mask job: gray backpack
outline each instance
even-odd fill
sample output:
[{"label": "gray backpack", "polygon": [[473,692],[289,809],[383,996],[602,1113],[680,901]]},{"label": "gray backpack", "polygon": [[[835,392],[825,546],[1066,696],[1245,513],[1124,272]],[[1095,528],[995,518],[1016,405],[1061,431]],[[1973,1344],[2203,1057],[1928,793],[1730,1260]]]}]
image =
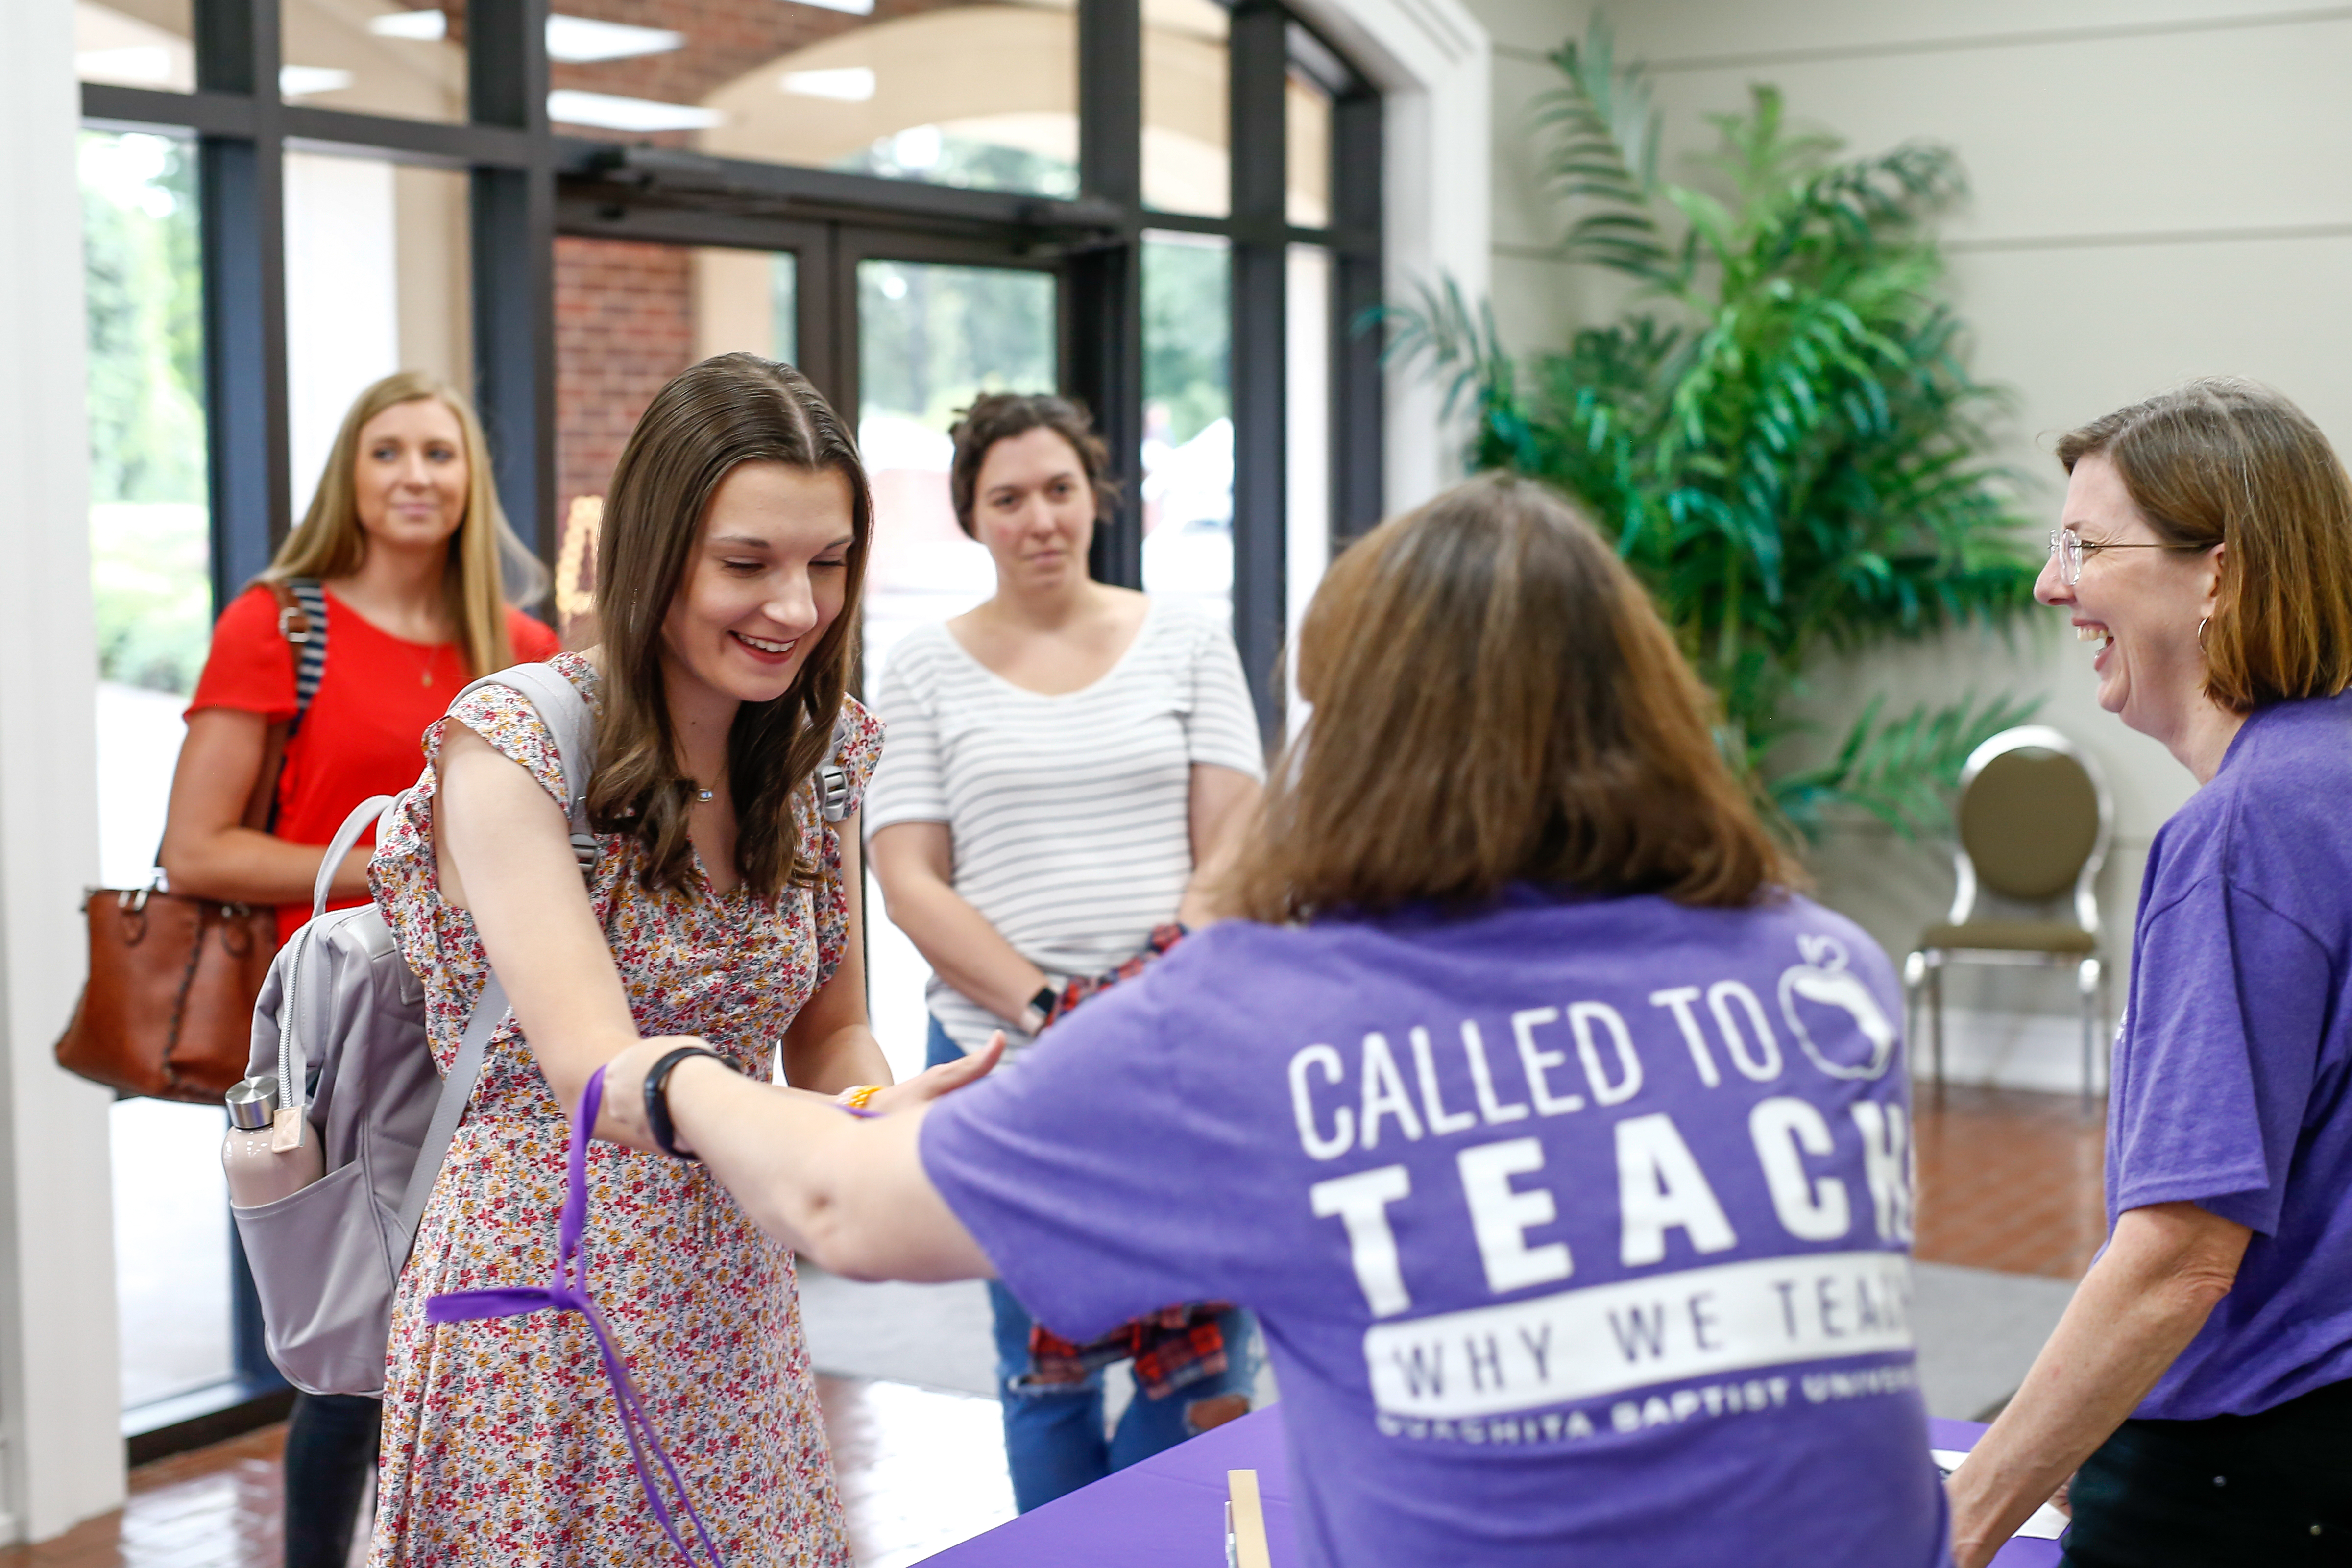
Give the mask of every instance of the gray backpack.
[{"label": "gray backpack", "polygon": [[[425,987],[405,964],[382,913],[373,904],[324,913],[333,871],[369,821],[387,819],[402,796],[371,799],[350,814],[327,850],[314,894],[313,917],[279,951],[257,1003],[248,1075],[277,1077],[279,1106],[299,1106],[322,1145],[323,1176],[285,1198],[232,1213],[258,1291],[269,1357],[294,1385],[312,1394],[383,1395],[394,1292],[438,1172],[479,1074],[489,1040],[509,1013],[502,986],[492,973],[465,1030],[457,1058],[446,1081],[438,1078],[425,1030]],[[520,664],[471,684],[509,686],[530,699],[555,738],[575,854],[592,867],[597,852],[584,816],[593,737],[586,702],[571,682],[546,664]]]}]

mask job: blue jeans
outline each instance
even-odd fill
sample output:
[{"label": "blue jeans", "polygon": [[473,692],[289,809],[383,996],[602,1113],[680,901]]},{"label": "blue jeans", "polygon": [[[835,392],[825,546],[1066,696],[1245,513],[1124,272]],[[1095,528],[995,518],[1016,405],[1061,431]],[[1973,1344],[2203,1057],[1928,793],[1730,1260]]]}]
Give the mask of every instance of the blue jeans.
[{"label": "blue jeans", "polygon": [[[1225,1372],[1182,1387],[1156,1401],[1138,1394],[1126,1407],[1115,1429],[1107,1430],[1101,1373],[1077,1384],[1028,1385],[1030,1314],[1000,1281],[989,1281],[1005,1447],[1017,1506],[1024,1513],[1174,1446],[1206,1428],[1195,1423],[1212,1412],[1210,1426],[1234,1413],[1230,1396],[1247,1401],[1255,1381],[1257,1344],[1254,1318],[1235,1308],[1219,1316],[1229,1364]],[[927,1040],[927,1067],[955,1060],[965,1054],[933,1019]]]}]

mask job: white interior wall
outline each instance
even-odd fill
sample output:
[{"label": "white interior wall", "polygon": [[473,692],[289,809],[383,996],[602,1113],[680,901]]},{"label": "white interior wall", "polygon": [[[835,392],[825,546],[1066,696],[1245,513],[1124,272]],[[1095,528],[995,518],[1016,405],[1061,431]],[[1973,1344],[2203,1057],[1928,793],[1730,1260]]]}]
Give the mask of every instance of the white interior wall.
[{"label": "white interior wall", "polygon": [[[2047,451],[2055,434],[2191,374],[2234,372],[2265,380],[2297,400],[2340,443],[2352,439],[2352,300],[2341,284],[2352,257],[2352,102],[2339,84],[2352,56],[2352,13],[2212,0],[1626,0],[1608,6],[1622,57],[1650,61],[1667,122],[1664,169],[1689,179],[1684,155],[1713,140],[1703,115],[1742,109],[1751,81],[1780,85],[1793,118],[1837,131],[1862,153],[1920,136],[1954,146],[1969,173],[1972,195],[1944,222],[1952,298],[1974,331],[1976,371],[2017,393],[2001,455],[2034,478],[2025,504],[2032,549],[2053,524],[2063,479]],[[2139,873],[2151,835],[2189,794],[2191,780],[2164,751],[2095,708],[2086,655],[2051,618],[2005,639],[1967,635],[1822,672],[1822,713],[1836,727],[1879,691],[1895,706],[1996,689],[2044,697],[2042,717],[2088,746],[2117,795],[2117,843],[2101,886],[2109,959],[2120,980]],[[1543,193],[1533,101],[1559,79],[1543,55],[1584,26],[1586,5],[1530,0],[1471,0],[1496,41],[1494,296],[1507,341],[1523,350],[1557,344],[1615,298],[1608,283],[1558,259],[1560,213]],[[1813,858],[1822,894],[1900,954],[1951,898],[1949,851],[1863,827],[1832,834]],[[2056,974],[1991,970],[1957,977],[1948,993],[1960,1009],[2056,1015],[2071,1008],[2070,987]],[[1955,1058],[1962,1075],[2071,1085],[2074,1065],[2042,1061],[2042,1045],[2000,1050],[1966,1043]],[[2006,1037],[2060,1041],[2065,1034],[2005,1025]]]},{"label": "white interior wall", "polygon": [[0,250],[0,468],[10,476],[12,501],[0,524],[0,1541],[46,1538],[121,1503],[124,1487],[119,1405],[106,1091],[59,1071],[50,1050],[71,1010],[86,964],[76,909],[98,869],[94,707],[96,668],[88,541],[81,211],[74,148],[79,105],[74,66],[73,6],[63,0],[0,6],[0,210],[10,217]]},{"label": "white interior wall", "polygon": [[[1290,0],[1296,9],[1328,33],[1384,95],[1383,246],[1389,298],[1404,298],[1415,279],[1451,276],[1475,297],[1486,291],[1490,266],[1492,60],[1488,33],[1462,0]],[[1442,426],[1439,397],[1425,379],[1396,369],[1385,383],[1384,474],[1386,508],[1392,513],[1420,503],[1457,476],[1458,440]]]}]

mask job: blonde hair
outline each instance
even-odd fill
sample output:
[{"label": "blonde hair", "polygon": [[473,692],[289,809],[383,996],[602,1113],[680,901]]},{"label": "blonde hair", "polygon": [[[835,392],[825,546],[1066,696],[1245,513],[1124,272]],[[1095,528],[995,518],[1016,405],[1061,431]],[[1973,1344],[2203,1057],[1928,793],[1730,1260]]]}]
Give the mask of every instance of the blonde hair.
[{"label": "blonde hair", "polygon": [[546,592],[547,574],[511,528],[498,500],[483,428],[468,402],[451,387],[425,372],[407,371],[383,378],[360,392],[342,421],[310,507],[257,581],[341,578],[359,570],[368,547],[356,506],[356,466],[362,432],[376,416],[399,404],[431,399],[447,407],[460,426],[468,469],[467,509],[450,545],[444,581],[445,605],[475,675],[487,674],[515,662],[506,626],[507,580],[517,583],[519,601],[531,603]]},{"label": "blonde hair", "polygon": [[2221,706],[2241,714],[2276,701],[2336,695],[2352,683],[2352,482],[2324,434],[2300,409],[2277,392],[2248,379],[2214,377],[2191,382],[2106,415],[2060,438],[2056,454],[2070,475],[2082,458],[2096,454],[2109,458],[2150,528],[2167,545],[2206,549],[2224,544],[2215,612],[2200,637],[2208,663],[2207,692]]}]

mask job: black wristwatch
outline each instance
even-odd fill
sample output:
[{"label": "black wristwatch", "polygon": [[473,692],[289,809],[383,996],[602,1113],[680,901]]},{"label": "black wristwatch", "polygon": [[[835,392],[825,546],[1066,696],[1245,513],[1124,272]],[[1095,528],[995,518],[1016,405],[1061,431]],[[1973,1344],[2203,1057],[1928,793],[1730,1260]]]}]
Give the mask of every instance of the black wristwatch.
[{"label": "black wristwatch", "polygon": [[734,1064],[719,1053],[703,1047],[688,1046],[673,1049],[656,1061],[647,1072],[643,1084],[644,1103],[649,1128],[656,1146],[670,1157],[693,1162],[698,1157],[678,1148],[674,1141],[676,1131],[667,1102],[667,1082],[672,1071],[684,1061],[698,1056],[712,1058],[736,1071]]},{"label": "black wristwatch", "polygon": [[1034,1010],[1039,1016],[1039,1030],[1051,1021],[1055,1005],[1061,993],[1058,988],[1049,984],[1043,987],[1030,998],[1029,1009]]}]

